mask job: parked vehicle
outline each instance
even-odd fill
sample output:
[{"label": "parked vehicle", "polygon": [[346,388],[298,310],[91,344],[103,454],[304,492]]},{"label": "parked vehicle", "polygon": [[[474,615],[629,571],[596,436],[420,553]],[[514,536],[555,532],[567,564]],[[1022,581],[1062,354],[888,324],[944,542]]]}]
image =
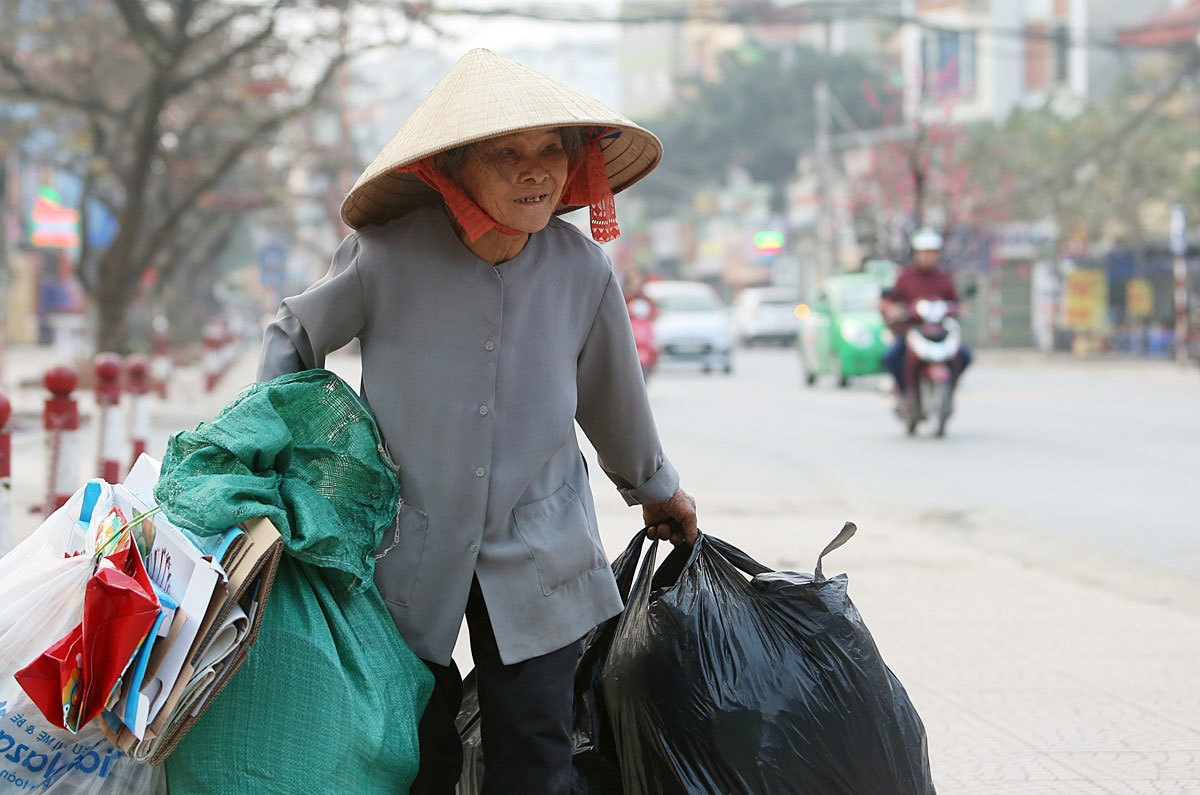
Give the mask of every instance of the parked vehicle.
[{"label": "parked vehicle", "polygon": [[654,324],[658,314],[658,309],[652,301],[643,295],[637,295],[630,298],[627,303],[635,343],[644,379],[648,379],[657,364],[658,356],[658,347],[655,339]]},{"label": "parked vehicle", "polygon": [[882,289],[890,284],[891,275],[887,273],[866,272],[835,275],[829,278],[811,306],[801,305],[798,311],[800,322],[797,343],[804,379],[809,386],[814,385],[821,375],[831,375],[839,386],[846,387],[851,378],[886,372],[881,358],[895,339],[880,316],[879,303]]},{"label": "parked vehicle", "polygon": [[763,342],[790,345],[795,340],[799,325],[796,310],[799,303],[796,293],[788,288],[772,287],[744,288],[735,298],[733,304],[735,326],[738,342],[748,346]]},{"label": "parked vehicle", "polygon": [[732,372],[732,335],[728,310],[715,290],[709,285],[699,282],[661,280],[648,282],[642,290],[658,307],[659,313],[654,325],[654,334],[657,345],[659,366],[678,365],[697,366],[707,374],[718,368],[726,373]]},{"label": "parked vehicle", "polygon": [[960,327],[953,315],[957,309],[952,302],[922,299],[916,302],[913,308],[913,323],[906,333],[905,394],[901,396],[900,413],[909,435],[914,435],[919,424],[928,419],[935,421],[935,433],[938,437],[945,435],[946,425],[953,410],[953,396],[955,381],[952,369],[954,361],[959,354],[962,344]]}]

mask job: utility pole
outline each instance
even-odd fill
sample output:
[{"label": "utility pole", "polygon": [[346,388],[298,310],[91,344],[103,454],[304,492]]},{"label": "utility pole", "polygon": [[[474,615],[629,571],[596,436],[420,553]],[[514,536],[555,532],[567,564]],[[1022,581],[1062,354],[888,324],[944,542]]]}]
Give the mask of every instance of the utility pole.
[{"label": "utility pole", "polygon": [[834,225],[832,210],[832,181],[830,171],[831,145],[830,134],[831,120],[828,85],[823,79],[815,84],[814,91],[816,122],[815,156],[819,198],[817,224],[819,280],[833,273],[833,254],[835,242]]},{"label": "utility pole", "polygon": [[9,154],[7,142],[0,136],[0,383],[2,383],[5,375],[8,352],[8,319],[11,276],[8,247],[8,223],[7,219],[8,199],[8,166]]},{"label": "utility pole", "polygon": [[1175,349],[1176,361],[1186,366],[1188,359],[1188,279],[1186,253],[1187,238],[1186,233],[1186,219],[1183,204],[1172,204],[1170,218],[1170,241],[1173,257],[1175,325]]},{"label": "utility pole", "polygon": [[[818,219],[817,223],[819,280],[834,273],[837,261],[836,253],[837,241],[836,219],[833,210],[833,189],[831,133],[832,119],[829,85],[822,78],[814,85],[814,95],[816,126],[815,155],[819,194]],[[824,25],[823,47],[826,55],[830,55],[832,42],[832,20],[827,20]]]}]

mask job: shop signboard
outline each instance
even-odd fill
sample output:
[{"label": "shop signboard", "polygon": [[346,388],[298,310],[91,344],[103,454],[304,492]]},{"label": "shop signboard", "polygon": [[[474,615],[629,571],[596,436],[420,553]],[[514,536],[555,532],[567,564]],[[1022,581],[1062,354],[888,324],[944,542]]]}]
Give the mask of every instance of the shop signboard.
[{"label": "shop signboard", "polygon": [[1069,329],[1076,331],[1102,331],[1105,325],[1107,301],[1107,284],[1105,272],[1098,270],[1080,270],[1073,271],[1066,276],[1064,302],[1064,325]]}]

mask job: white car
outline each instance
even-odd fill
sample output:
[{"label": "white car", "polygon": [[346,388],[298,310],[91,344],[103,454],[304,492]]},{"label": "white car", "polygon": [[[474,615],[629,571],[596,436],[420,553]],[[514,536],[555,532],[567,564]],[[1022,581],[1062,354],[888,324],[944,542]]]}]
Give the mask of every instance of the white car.
[{"label": "white car", "polygon": [[659,353],[659,365],[682,364],[697,365],[706,373],[719,369],[726,373],[732,372],[732,344],[733,340],[728,311],[715,290],[705,283],[685,281],[654,281],[644,284],[644,292],[657,306],[659,313],[654,325],[655,339]]},{"label": "white car", "polygon": [[799,301],[795,293],[789,288],[772,287],[744,288],[736,297],[733,304],[735,324],[738,339],[742,344],[751,345],[760,342],[770,342],[788,345],[794,345],[799,327],[799,321],[796,312]]}]

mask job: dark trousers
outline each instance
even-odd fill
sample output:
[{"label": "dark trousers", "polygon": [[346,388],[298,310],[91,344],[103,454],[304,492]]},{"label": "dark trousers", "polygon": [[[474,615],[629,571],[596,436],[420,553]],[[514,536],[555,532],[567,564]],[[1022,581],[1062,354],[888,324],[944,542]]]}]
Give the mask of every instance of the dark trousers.
[{"label": "dark trousers", "polygon": [[[580,642],[543,656],[511,665],[503,665],[479,584],[473,583],[466,614],[476,672],[480,707],[482,749],[485,757],[483,795],[515,793],[561,795],[569,792],[571,779],[573,704],[573,679],[580,652]],[[462,702],[462,681],[456,665],[442,666],[426,662],[435,678],[434,692],[419,725],[420,769],[411,791],[415,795],[453,795],[462,768],[462,745],[454,722]]]},{"label": "dark trousers", "polygon": [[[903,391],[905,387],[905,362],[907,349],[905,335],[902,333],[897,335],[896,341],[883,356],[883,362],[888,371],[894,376],[896,386]],[[962,374],[972,361],[972,352],[965,344],[960,346],[959,352],[952,367],[952,371],[956,379]]]}]

